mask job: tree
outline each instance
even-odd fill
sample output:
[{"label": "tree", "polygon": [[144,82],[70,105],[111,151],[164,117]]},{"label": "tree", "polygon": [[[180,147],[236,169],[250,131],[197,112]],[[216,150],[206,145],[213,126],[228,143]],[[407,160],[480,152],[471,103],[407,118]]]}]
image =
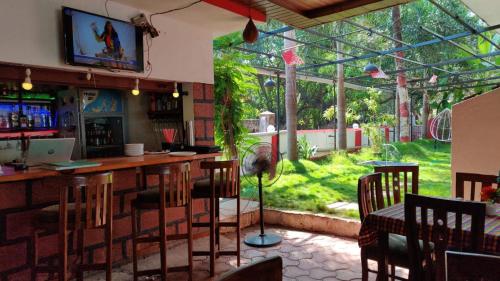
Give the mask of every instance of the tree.
[{"label": "tree", "polygon": [[[344,82],[344,64],[337,64],[337,77],[336,81],[337,89],[337,121],[338,139],[339,149],[343,150],[347,149],[347,139],[346,108],[346,102]],[[339,60],[343,59],[342,49],[343,51],[342,43],[336,40],[337,59]],[[342,31],[342,21],[339,25],[338,30]]]},{"label": "tree", "polygon": [[[293,161],[298,160],[297,137],[297,105],[296,82],[296,65],[285,65],[286,87],[285,97],[286,111],[287,140],[287,155],[289,159]],[[285,49],[292,48],[297,44],[291,40],[284,39],[284,45]],[[295,30],[285,32],[285,37],[295,39]]]},{"label": "tree", "polygon": [[[409,110],[409,99],[407,85],[406,76],[404,72],[398,72],[397,77],[397,91],[399,98],[399,123],[400,121],[399,129],[400,141],[404,142],[408,142],[411,140],[410,135]],[[402,43],[403,39],[402,37],[401,20],[400,10],[399,6],[394,6],[392,9],[393,33],[393,37],[399,42],[395,42],[395,47],[398,48],[402,47]],[[399,70],[405,69],[404,68],[403,60],[400,58],[404,57],[404,52],[396,52],[397,57],[395,59],[396,69]]]}]

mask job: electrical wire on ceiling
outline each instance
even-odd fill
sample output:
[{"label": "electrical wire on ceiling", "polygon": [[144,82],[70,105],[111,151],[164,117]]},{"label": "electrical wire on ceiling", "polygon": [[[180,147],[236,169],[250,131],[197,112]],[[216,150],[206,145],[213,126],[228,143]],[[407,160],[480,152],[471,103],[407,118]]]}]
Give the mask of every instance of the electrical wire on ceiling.
[{"label": "electrical wire on ceiling", "polygon": [[193,2],[182,7],[172,9],[160,12],[153,13],[149,15],[149,21],[152,26],[153,24],[152,20],[153,16],[162,15],[177,11],[183,10],[191,7],[199,3],[203,2],[202,0],[198,0],[198,1]]}]

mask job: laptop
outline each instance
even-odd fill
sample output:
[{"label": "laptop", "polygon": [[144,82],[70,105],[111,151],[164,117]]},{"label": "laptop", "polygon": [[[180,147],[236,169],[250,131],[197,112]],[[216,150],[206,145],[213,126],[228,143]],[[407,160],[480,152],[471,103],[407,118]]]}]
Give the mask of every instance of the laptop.
[{"label": "laptop", "polygon": [[54,138],[50,139],[30,139],[26,161],[27,166],[34,166],[43,164],[47,163],[62,162],[70,162],[72,153],[75,142],[75,138]]}]

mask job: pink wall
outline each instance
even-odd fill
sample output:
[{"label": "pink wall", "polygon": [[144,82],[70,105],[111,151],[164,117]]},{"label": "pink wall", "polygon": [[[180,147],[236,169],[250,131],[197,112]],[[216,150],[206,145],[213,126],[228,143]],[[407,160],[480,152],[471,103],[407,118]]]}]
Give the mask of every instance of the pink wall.
[{"label": "pink wall", "polygon": [[455,177],[456,172],[467,172],[497,175],[500,169],[500,88],[490,92],[462,102],[453,106],[452,113],[452,128],[453,132],[452,149],[452,176],[453,180],[452,189],[454,195]]}]

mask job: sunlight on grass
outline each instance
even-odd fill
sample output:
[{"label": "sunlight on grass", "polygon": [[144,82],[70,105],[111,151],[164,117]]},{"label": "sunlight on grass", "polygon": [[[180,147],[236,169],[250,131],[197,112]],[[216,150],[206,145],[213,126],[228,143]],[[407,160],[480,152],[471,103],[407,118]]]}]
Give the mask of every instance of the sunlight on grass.
[{"label": "sunlight on grass", "polygon": [[[345,211],[341,212],[329,210],[326,206],[337,201],[357,202],[357,181],[360,176],[372,172],[372,167],[358,165],[361,161],[374,160],[381,160],[373,155],[371,149],[365,148],[359,152],[347,154],[343,152],[333,153],[329,158],[317,161],[303,160],[295,162],[284,160],[284,167],[283,174],[273,186],[264,188],[264,200],[266,206],[277,208],[308,211],[319,213],[327,213],[349,217],[358,217],[357,211]],[[428,140],[409,143],[395,143],[402,156],[402,162],[418,162],[420,167],[419,194],[446,197],[450,196],[451,177],[450,158],[450,144],[436,144]],[[257,188],[246,181],[242,179],[242,197],[257,199]]]}]

